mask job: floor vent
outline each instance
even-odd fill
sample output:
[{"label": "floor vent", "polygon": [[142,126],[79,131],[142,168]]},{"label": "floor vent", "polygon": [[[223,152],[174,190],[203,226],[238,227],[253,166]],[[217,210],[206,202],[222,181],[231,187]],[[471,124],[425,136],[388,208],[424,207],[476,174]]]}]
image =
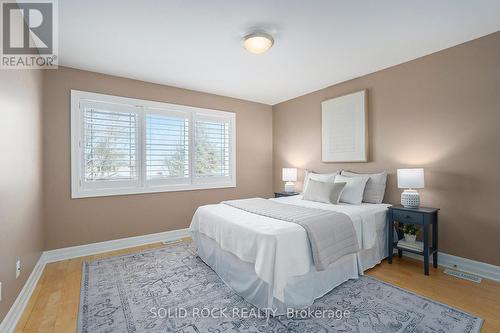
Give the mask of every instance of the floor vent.
[{"label": "floor vent", "polygon": [[477,283],[481,283],[482,279],[482,278],[472,274],[454,270],[449,269],[445,269],[444,272],[446,274],[462,279],[470,281]]},{"label": "floor vent", "polygon": [[167,245],[169,245],[177,243],[182,242],[182,239],[177,239],[179,240],[163,241],[162,244]]}]

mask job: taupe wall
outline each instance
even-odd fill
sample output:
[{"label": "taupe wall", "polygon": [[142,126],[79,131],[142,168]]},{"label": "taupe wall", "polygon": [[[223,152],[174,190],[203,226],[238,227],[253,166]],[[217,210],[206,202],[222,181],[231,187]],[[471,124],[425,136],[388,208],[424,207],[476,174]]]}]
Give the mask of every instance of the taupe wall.
[{"label": "taupe wall", "polygon": [[[272,195],[272,106],[203,93],[67,68],[45,71],[43,84],[44,92],[44,115],[43,119],[44,141],[44,158],[46,242],[45,250],[159,232],[188,227],[195,209],[201,205],[219,202],[226,199],[259,196],[266,197]],[[222,110],[235,112],[237,125],[237,188],[175,192],[151,194],[75,199],[70,198],[70,89],[77,89],[87,91]]]},{"label": "taupe wall", "polygon": [[[493,264],[500,265],[500,215],[498,211],[500,200],[500,32],[406,63],[327,88],[274,106],[273,111],[274,163],[274,190],[282,189],[280,172],[282,167],[308,168],[317,171],[326,171],[344,169],[367,172],[385,170],[390,172],[385,202],[398,203],[400,194],[394,175],[397,168],[418,166],[425,168],[426,188],[420,192],[423,205],[440,207],[440,245],[443,252]],[[366,88],[369,95],[369,121],[370,163],[321,163],[321,101]]]},{"label": "taupe wall", "polygon": [[[30,274],[43,249],[42,192],[41,118],[42,108],[41,91],[42,71],[15,70],[1,70],[0,75],[0,111],[1,115],[0,128],[0,150],[1,154],[0,167],[0,280],[2,284],[2,300],[0,304],[0,322],[2,321]],[[22,263],[22,272],[19,278],[15,279],[15,265],[18,258]]]}]

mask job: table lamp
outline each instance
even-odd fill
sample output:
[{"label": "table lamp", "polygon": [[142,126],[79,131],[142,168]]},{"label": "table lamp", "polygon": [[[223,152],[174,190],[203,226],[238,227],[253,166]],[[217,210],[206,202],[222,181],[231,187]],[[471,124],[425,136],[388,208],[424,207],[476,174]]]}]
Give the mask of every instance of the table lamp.
[{"label": "table lamp", "polygon": [[424,170],[421,168],[415,168],[413,169],[397,169],[398,188],[406,189],[401,193],[401,204],[406,208],[418,208],[420,204],[420,200],[419,193],[414,189],[424,188]]},{"label": "table lamp", "polygon": [[285,183],[285,192],[294,192],[294,182],[297,181],[297,169],[295,168],[283,168],[282,171],[282,180],[287,183]]}]

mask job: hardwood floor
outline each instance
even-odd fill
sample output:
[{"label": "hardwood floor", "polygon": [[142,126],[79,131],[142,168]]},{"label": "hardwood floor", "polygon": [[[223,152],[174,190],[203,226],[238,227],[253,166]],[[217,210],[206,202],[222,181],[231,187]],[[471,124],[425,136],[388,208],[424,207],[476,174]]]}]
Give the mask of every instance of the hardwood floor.
[{"label": "hardwood floor", "polygon": [[480,284],[460,279],[444,274],[441,268],[437,269],[430,267],[430,275],[426,277],[423,273],[423,262],[404,257],[400,259],[396,256],[393,260],[392,266],[385,260],[379,265],[367,271],[366,274],[426,297],[457,308],[469,313],[476,315],[484,319],[484,321],[481,332],[500,332],[500,283],[491,280],[483,279]]},{"label": "hardwood floor", "polygon": [[[481,317],[485,320],[483,325],[482,332],[500,332],[500,283],[488,280],[484,280],[479,284],[455,278],[444,274],[441,269],[431,269],[430,276],[424,276],[421,262],[405,258],[400,259],[395,258],[391,266],[386,261],[367,272],[369,275],[438,301],[458,308]],[[26,332],[27,333],[42,332],[67,333],[76,331],[79,302],[80,283],[83,261],[101,258],[165,246],[159,243],[149,245],[110,252],[103,254],[67,260],[49,264],[45,268],[41,278],[16,329],[16,333]]]},{"label": "hardwood floor", "polygon": [[154,244],[114,251],[101,254],[61,261],[53,263],[47,264],[28,304],[16,328],[15,333],[43,333],[47,332],[60,333],[65,333],[76,332],[79,306],[80,286],[82,271],[82,265],[85,260],[91,260],[140,251],[165,246],[159,242]]}]

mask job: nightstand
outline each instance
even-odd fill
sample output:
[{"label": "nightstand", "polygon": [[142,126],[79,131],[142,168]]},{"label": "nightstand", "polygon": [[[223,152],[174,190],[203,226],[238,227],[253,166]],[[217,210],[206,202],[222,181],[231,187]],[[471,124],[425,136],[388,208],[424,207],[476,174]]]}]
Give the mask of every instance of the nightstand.
[{"label": "nightstand", "polygon": [[275,192],[274,195],[275,193],[275,198],[283,197],[294,196],[299,194],[301,193],[295,192]]},{"label": "nightstand", "polygon": [[[418,207],[420,208],[406,208],[400,205],[388,207],[387,219],[388,231],[388,263],[392,264],[393,251],[395,247],[398,251],[398,256],[401,257],[403,251],[405,251],[419,255],[423,255],[424,259],[424,271],[425,275],[429,275],[429,256],[433,255],[433,267],[437,269],[438,261],[438,208]],[[401,224],[414,224],[419,226],[422,230],[423,235],[422,239],[423,243],[423,250],[411,249],[404,247],[398,246],[398,241],[404,237],[398,227]],[[429,247],[430,226],[432,229],[432,245]],[[394,227],[397,223],[397,239],[394,241]]]}]

